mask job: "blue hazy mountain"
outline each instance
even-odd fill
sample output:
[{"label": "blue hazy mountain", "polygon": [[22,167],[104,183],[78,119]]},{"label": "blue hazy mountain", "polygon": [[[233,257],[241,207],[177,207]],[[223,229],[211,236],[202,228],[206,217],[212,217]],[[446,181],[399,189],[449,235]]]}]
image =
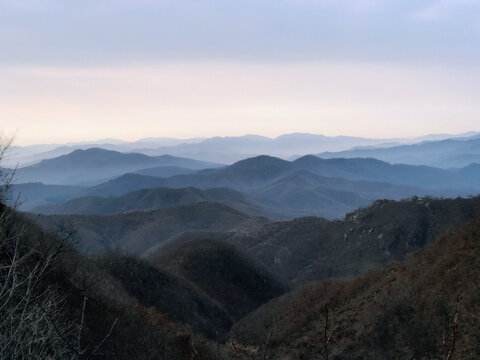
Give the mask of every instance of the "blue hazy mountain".
[{"label": "blue hazy mountain", "polygon": [[137,152],[152,156],[157,156],[166,154],[214,162],[230,164],[243,159],[264,154],[289,159],[296,158],[306,154],[317,154],[323,152],[336,152],[349,150],[353,148],[382,148],[408,144],[415,144],[427,141],[438,141],[448,139],[472,138],[480,134],[475,132],[469,132],[455,135],[445,134],[433,134],[415,138],[390,138],[380,139],[344,136],[328,136],[304,133],[295,133],[282,135],[275,138],[253,135],[228,137],[197,138],[185,139],[161,138],[148,138],[130,142],[114,139],[103,139],[93,142],[58,144],[34,145],[20,147],[16,146],[11,148],[8,155],[4,160],[4,165],[11,167],[22,167],[34,164],[44,159],[49,159],[70,153],[76,150],[83,150],[95,147],[122,152]]},{"label": "blue hazy mountain", "polygon": [[[29,210],[41,205],[52,205],[35,210],[50,213],[78,213],[79,209],[87,213],[96,213],[97,209],[111,213],[136,210],[145,210],[166,207],[160,202],[145,206],[145,201],[138,202],[134,196],[107,202],[101,198],[123,196],[141,189],[172,188],[177,189],[194,188],[201,190],[216,188],[225,188],[241,192],[245,197],[240,201],[226,203],[232,207],[247,214],[266,216],[273,218],[289,218],[312,215],[334,218],[341,217],[347,212],[381,198],[400,199],[415,196],[460,196],[475,195],[480,192],[480,175],[479,166],[474,164],[464,168],[449,170],[426,166],[396,165],[370,158],[336,159],[324,159],[310,155],[291,161],[264,155],[239,161],[229,166],[200,170],[201,166],[217,165],[194,160],[169,156],[152,157],[134,153],[128,154],[96,149],[80,150],[66,156],[44,161],[36,166],[24,168],[18,170],[32,169],[49,180],[60,178],[62,182],[85,180],[84,171],[92,174],[89,179],[111,176],[109,180],[90,187],[78,188],[58,188],[58,196],[52,187],[39,190],[40,186],[23,188],[21,197],[28,200],[21,210]],[[112,176],[125,170],[129,172],[133,169],[141,173],[155,173],[161,176],[148,176],[135,173]],[[220,201],[200,196],[197,201]],[[152,162],[160,162],[166,166],[152,167]],[[185,173],[168,177],[161,177],[176,172]],[[168,206],[182,205],[173,201]],[[65,207],[57,204],[70,201]],[[172,162],[182,166],[172,166]]]},{"label": "blue hazy mountain", "polygon": [[[52,214],[82,214],[119,213],[136,210],[150,210],[204,201],[219,201],[246,214],[276,218],[290,218],[313,215],[329,218],[337,218],[356,208],[369,205],[372,201],[385,198],[392,199],[408,198],[415,195],[454,196],[461,194],[473,194],[476,190],[469,190],[467,186],[470,182],[460,180],[465,177],[457,176],[459,172],[426,167],[392,165],[381,161],[369,159],[337,159],[325,160],[310,155],[292,162],[268,156],[260,156],[240,161],[230,166],[214,169],[201,170],[191,174],[173,176],[169,178],[152,177],[135,174],[127,174],[84,190],[82,195],[63,204],[54,204],[35,208],[37,212]],[[226,194],[221,197],[213,197],[207,193],[221,187]]]},{"label": "blue hazy mountain", "polygon": [[217,167],[221,165],[212,163],[166,155],[152,157],[138,153],[125,153],[97,148],[92,148],[85,150],[76,150],[68,154],[51,159],[43,160],[37,164],[17,169],[16,174],[16,183],[37,182],[41,182],[47,184],[57,184],[68,185],[99,182],[103,179],[107,179],[148,168],[161,167],[170,167],[172,166],[194,170]]},{"label": "blue hazy mountain", "polygon": [[468,138],[448,139],[437,141],[428,141],[417,144],[396,146],[380,148],[358,148],[346,151],[336,152],[323,152],[318,155],[323,158],[374,158],[391,163],[398,163],[416,165],[427,165],[444,168],[457,168],[464,167],[472,163],[480,163],[480,135]]},{"label": "blue hazy mountain", "polygon": [[480,173],[475,173],[475,166],[470,170],[471,176],[466,177],[462,174],[462,170],[448,170],[425,166],[401,165],[393,165],[386,162],[374,159],[360,159],[356,158],[350,159],[323,159],[312,155],[308,155],[291,162],[268,156],[262,156],[246,159],[227,167],[203,170],[193,174],[174,176],[165,180],[163,185],[169,187],[180,187],[193,186],[201,188],[218,187],[228,187],[240,190],[248,190],[257,188],[288,174],[299,172],[307,172],[325,178],[340,178],[349,180],[383,182],[394,184],[443,190],[450,189],[461,192],[474,192],[480,189],[480,184],[477,179],[480,178]]}]

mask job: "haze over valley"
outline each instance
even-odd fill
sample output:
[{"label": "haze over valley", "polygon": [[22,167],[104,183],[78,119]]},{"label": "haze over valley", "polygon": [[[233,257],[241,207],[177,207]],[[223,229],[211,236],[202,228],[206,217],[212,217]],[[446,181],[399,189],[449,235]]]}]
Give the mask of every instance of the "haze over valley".
[{"label": "haze over valley", "polygon": [[[467,159],[474,160],[480,156],[480,136],[471,132],[465,136],[457,136],[439,140],[420,140],[414,144],[398,146],[391,140],[389,145],[370,146],[367,151],[358,146],[348,152],[330,152],[316,155],[299,153],[305,146],[301,139],[316,139],[318,147],[313,140],[307,147],[315,153],[333,141],[339,148],[341,141],[347,148],[353,139],[346,137],[331,138],[315,135],[300,134],[285,136],[279,139],[291,139],[289,152],[298,154],[289,160],[263,154],[244,158],[230,165],[164,154],[153,156],[129,151],[121,152],[100,147],[74,150],[67,154],[40,160],[32,164],[16,168],[13,198],[19,200],[21,210],[50,214],[110,214],[136,210],[153,210],[204,201],[220,202],[246,214],[274,219],[288,219],[311,215],[333,219],[342,217],[348,212],[382,198],[398,200],[415,196],[451,197],[476,195],[480,188],[479,164],[475,162],[468,163]],[[260,153],[261,149],[250,145],[253,137],[211,139],[218,143],[217,154],[226,154],[233,146]],[[404,163],[382,161],[370,156],[360,155],[394,152],[402,154]],[[460,167],[438,167],[418,164],[424,157],[426,163],[453,161]],[[219,197],[204,194],[205,190],[226,194]],[[355,154],[362,151],[358,157],[343,158],[344,154]]]}]

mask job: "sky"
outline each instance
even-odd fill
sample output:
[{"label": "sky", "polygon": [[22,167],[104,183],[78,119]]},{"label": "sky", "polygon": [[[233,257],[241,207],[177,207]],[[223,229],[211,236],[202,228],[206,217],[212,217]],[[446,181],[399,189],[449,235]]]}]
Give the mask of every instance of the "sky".
[{"label": "sky", "polygon": [[480,0],[155,0],[84,0],[80,1],[36,0],[0,0],[0,131],[8,135],[15,134],[17,145],[92,140],[106,137],[133,140],[145,137],[170,137],[183,138],[256,134],[271,136],[294,132],[306,132],[329,135],[349,135],[386,138],[424,135],[428,133],[458,133],[480,129]]}]

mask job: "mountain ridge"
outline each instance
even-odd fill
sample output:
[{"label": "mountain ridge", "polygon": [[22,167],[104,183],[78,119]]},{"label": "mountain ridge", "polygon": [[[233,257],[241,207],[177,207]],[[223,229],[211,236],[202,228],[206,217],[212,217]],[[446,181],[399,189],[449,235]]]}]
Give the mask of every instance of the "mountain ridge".
[{"label": "mountain ridge", "polygon": [[335,152],[327,152],[319,153],[318,155],[325,158],[337,158],[341,157],[346,158],[358,157],[360,158],[371,157],[391,163],[400,163],[414,165],[428,165],[447,169],[452,168],[465,167],[472,163],[480,163],[480,139],[477,135],[469,138],[448,139],[437,141],[428,141],[418,144],[404,145],[400,145],[384,148],[360,149],[354,149],[349,151]]},{"label": "mountain ridge", "polygon": [[133,254],[141,254],[149,248],[186,231],[206,231],[223,232],[251,227],[267,222],[266,218],[248,216],[223,204],[214,202],[200,202],[187,205],[149,211],[133,211],[120,214],[102,215],[47,215],[27,214],[47,231],[56,232],[60,229],[67,228],[75,231],[79,249],[88,253],[99,253],[111,250],[120,250],[129,252]]},{"label": "mountain ridge", "polygon": [[68,154],[51,159],[43,160],[36,164],[20,168],[16,170],[15,183],[36,182],[42,182],[48,184],[69,185],[97,181],[122,175],[126,173],[161,166],[176,166],[185,168],[198,169],[217,167],[221,165],[185,158],[176,157],[169,155],[164,155],[153,157],[138,153],[124,153],[98,148],[91,148],[84,150],[76,150]]}]

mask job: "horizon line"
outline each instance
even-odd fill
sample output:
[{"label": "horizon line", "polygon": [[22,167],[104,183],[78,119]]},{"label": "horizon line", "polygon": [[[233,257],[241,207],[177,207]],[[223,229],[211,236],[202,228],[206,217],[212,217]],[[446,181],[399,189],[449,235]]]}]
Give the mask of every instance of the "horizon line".
[{"label": "horizon line", "polygon": [[[426,133],[418,135],[414,135],[401,137],[369,137],[343,134],[331,135],[327,135],[319,133],[300,132],[291,132],[285,133],[275,136],[270,136],[252,133],[246,133],[242,135],[229,135],[207,136],[180,137],[160,136],[141,137],[134,140],[128,140],[124,138],[108,137],[97,138],[96,140],[86,140],[62,142],[38,142],[23,144],[19,145],[15,144],[15,135],[10,135],[1,134],[3,139],[13,139],[12,147],[47,146],[57,145],[62,146],[87,145],[116,145],[107,141],[120,142],[130,144],[141,142],[153,141],[162,139],[166,140],[187,141],[198,140],[199,143],[210,139],[221,138],[225,139],[230,138],[238,138],[255,137],[273,140],[286,136],[297,135],[320,136],[318,137],[333,138],[343,137],[352,138],[390,141],[397,140],[413,140],[425,137],[432,137],[436,136],[453,137],[471,136],[480,135],[480,129],[478,130],[472,130],[456,133]],[[170,145],[163,145],[167,147]]]}]

